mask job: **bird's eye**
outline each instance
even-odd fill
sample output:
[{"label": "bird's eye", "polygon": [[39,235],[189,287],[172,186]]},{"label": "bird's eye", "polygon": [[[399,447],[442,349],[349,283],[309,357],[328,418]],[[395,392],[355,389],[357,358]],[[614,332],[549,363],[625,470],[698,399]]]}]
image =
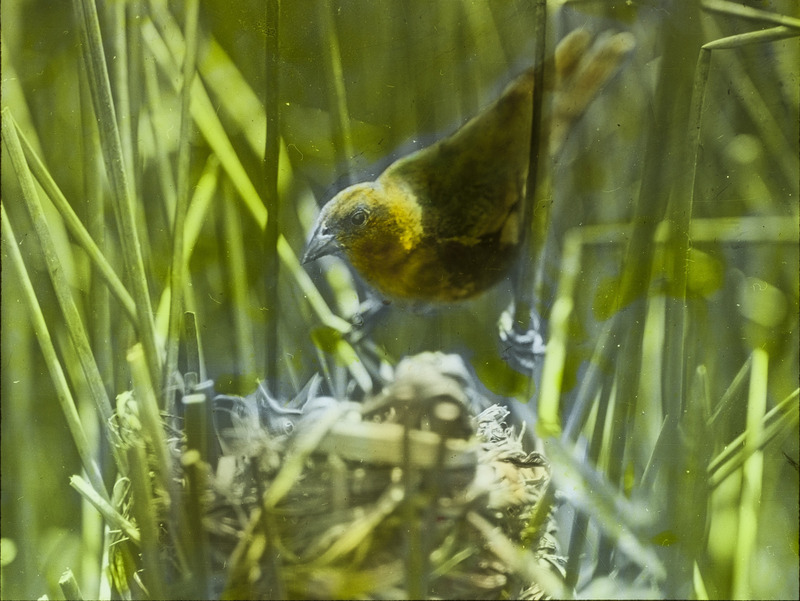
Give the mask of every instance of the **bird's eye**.
[{"label": "bird's eye", "polygon": [[350,218],[353,225],[357,226],[361,226],[366,222],[367,218],[367,212],[362,209],[358,209],[352,214]]}]

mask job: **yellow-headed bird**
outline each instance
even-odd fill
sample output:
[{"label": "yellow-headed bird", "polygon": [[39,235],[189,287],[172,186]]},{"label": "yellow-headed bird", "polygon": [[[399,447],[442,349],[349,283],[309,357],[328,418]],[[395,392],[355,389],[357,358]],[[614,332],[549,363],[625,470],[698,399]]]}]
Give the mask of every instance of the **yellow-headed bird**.
[{"label": "yellow-headed bird", "polygon": [[[529,160],[534,72],[531,68],[511,82],[495,102],[447,138],[393,162],[375,181],[355,184],[338,193],[322,208],[305,251],[303,263],[331,253],[341,253],[370,284],[387,297],[416,301],[457,301],[478,295],[503,278],[521,245],[526,185]],[[615,72],[621,58],[633,47],[629,34],[610,37],[585,61],[590,35],[580,29],[564,39],[555,52],[556,84],[567,91],[556,96],[554,115],[569,124],[581,114],[597,90]],[[564,131],[556,119],[552,130]]]}]

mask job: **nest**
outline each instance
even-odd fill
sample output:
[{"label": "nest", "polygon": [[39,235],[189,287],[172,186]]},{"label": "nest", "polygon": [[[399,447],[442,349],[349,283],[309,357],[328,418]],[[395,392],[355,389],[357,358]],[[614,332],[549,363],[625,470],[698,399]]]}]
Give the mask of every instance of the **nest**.
[{"label": "nest", "polygon": [[[428,353],[405,359],[397,367],[393,380],[379,393],[358,404],[317,395],[318,382],[314,380],[288,408],[273,401],[263,387],[248,397],[216,396],[213,401],[213,419],[221,453],[214,465],[187,461],[186,438],[172,440],[173,454],[183,460],[176,479],[185,497],[198,496],[200,532],[194,532],[187,559],[173,558],[176,537],[170,535],[170,509],[159,506],[161,557],[170,568],[165,576],[170,594],[219,598],[508,598],[539,599],[561,594],[564,562],[557,550],[547,461],[541,454],[524,450],[522,433],[507,425],[508,409],[488,403],[476,393],[470,376],[459,357]],[[147,596],[146,565],[136,586]]]}]

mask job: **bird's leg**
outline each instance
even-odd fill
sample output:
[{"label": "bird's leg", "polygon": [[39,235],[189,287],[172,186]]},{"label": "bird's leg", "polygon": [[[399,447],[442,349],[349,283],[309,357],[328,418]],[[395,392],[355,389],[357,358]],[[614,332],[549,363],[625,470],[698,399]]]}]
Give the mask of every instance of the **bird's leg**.
[{"label": "bird's leg", "polygon": [[346,340],[355,346],[359,344],[370,334],[382,315],[391,303],[385,299],[381,298],[368,291],[366,298],[360,305],[356,313],[352,316],[350,321],[353,327],[346,336]]},{"label": "bird's leg", "polygon": [[[549,160],[555,162],[571,130],[608,81],[617,73],[623,61],[635,46],[635,40],[630,33],[602,34],[594,40],[586,30],[578,29],[566,36],[555,49],[554,62],[553,100],[547,126],[549,138]],[[499,323],[500,337],[504,350],[503,356],[513,366],[530,373],[541,366],[545,348],[543,333],[543,323],[537,312],[531,308],[528,316],[522,308],[523,303],[533,305],[532,299],[518,298],[518,303],[510,306],[501,316]],[[520,267],[516,278],[515,287],[522,290],[540,290],[535,282],[527,282],[534,277],[534,271]],[[529,261],[542,260],[543,247],[532,246]],[[546,212],[533,218],[544,220],[542,226],[534,229],[547,231],[549,216]],[[536,187],[537,194],[550,187],[540,182]],[[517,315],[517,311],[522,311],[523,315]]]},{"label": "bird's leg", "polygon": [[503,351],[502,356],[511,366],[527,373],[532,373],[541,366],[546,348],[544,336],[544,328],[541,318],[535,309],[531,309],[527,327],[520,328],[515,322],[515,307],[514,302],[502,313],[498,323],[499,335]]}]

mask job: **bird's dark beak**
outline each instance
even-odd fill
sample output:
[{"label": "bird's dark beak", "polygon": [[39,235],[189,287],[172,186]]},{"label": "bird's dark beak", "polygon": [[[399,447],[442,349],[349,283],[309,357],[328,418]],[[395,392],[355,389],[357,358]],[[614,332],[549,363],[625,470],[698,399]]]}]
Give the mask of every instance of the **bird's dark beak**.
[{"label": "bird's dark beak", "polygon": [[320,225],[315,230],[312,236],[306,245],[302,260],[303,265],[320,257],[331,254],[337,251],[339,247],[334,234],[331,233],[325,228]]}]

